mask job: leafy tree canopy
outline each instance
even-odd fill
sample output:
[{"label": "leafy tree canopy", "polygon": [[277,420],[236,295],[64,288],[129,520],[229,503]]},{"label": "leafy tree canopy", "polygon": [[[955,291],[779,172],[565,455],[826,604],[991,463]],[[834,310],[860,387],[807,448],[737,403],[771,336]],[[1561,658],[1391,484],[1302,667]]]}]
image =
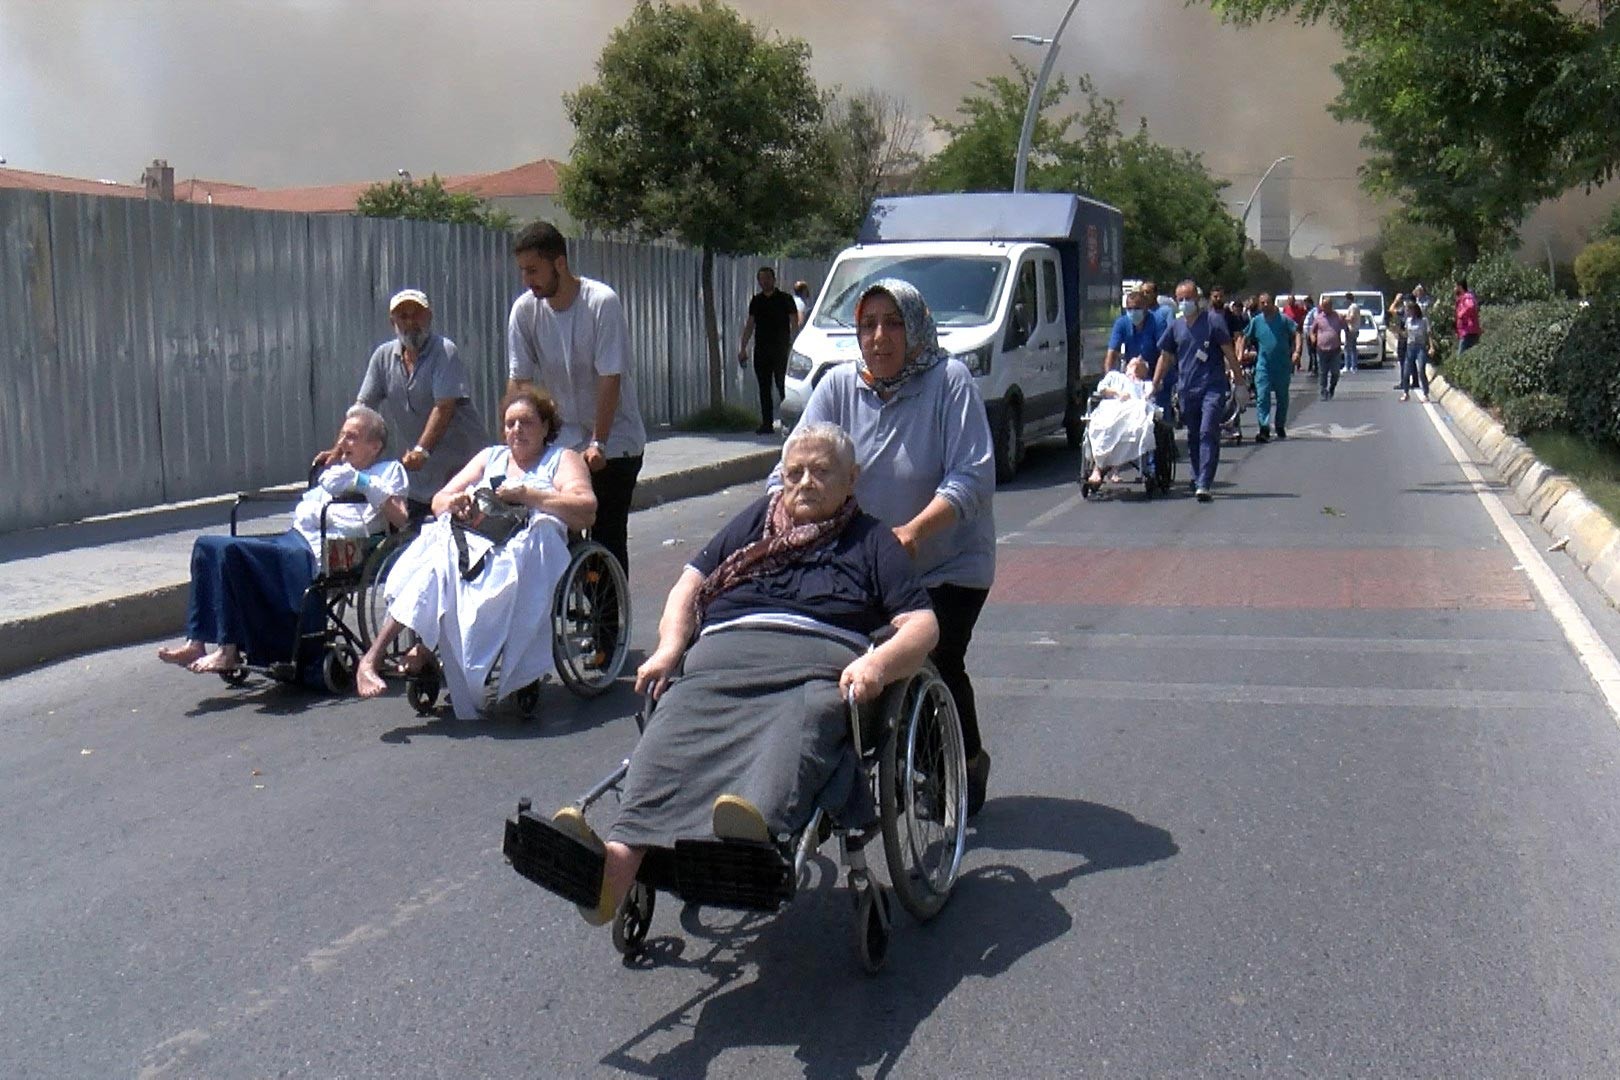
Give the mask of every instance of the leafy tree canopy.
[{"label": "leafy tree canopy", "polygon": [[512,217],[472,195],[447,191],[438,175],[434,174],[425,181],[415,181],[403,178],[370,186],[357,198],[356,209],[362,216],[434,221],[459,224],[479,224],[496,230],[506,230],[512,226]]},{"label": "leafy tree canopy", "polygon": [[782,247],[788,255],[830,256],[851,242],[873,199],[909,190],[922,159],[917,150],[921,131],[902,100],[870,88],[853,94],[829,93],[825,101],[823,130],[829,167],[818,190],[820,197],[814,211],[795,228]]},{"label": "leafy tree canopy", "polygon": [[[1210,175],[1198,155],[1154,143],[1144,123],[1127,139],[1119,127],[1117,102],[1098,96],[1090,80],[1082,76],[1074,85],[1085,100],[1084,111],[1056,114],[1070,96],[1070,84],[1062,77],[1048,84],[1035,128],[1027,182],[1030,190],[1084,192],[1116,206],[1123,214],[1125,275],[1170,282],[1189,275],[1205,283],[1220,282],[1234,288],[1244,284],[1241,244],[1236,221],[1221,202],[1225,184]],[[1014,76],[993,76],[977,83],[958,108],[958,120],[933,122],[950,140],[920,171],[917,186],[923,190],[988,191],[1011,189],[1019,134],[1034,78],[1034,70],[1014,60]]]},{"label": "leafy tree canopy", "polygon": [[771,38],[716,0],[702,0],[695,6],[641,1],[606,44],[597,64],[598,80],[563,98],[576,135],[571,161],[562,174],[562,200],[574,215],[595,225],[651,237],[672,237],[713,252],[743,253],[767,250],[816,204],[816,189],[827,169],[826,145],[821,133],[823,98],[808,71],[809,47],[800,40]]},{"label": "leafy tree canopy", "polygon": [[1304,23],[1326,20],[1343,34],[1348,54],[1335,68],[1343,88],[1329,110],[1338,119],[1367,125],[1363,145],[1371,155],[1361,174],[1368,192],[1402,201],[1414,220],[1444,229],[1455,237],[1464,263],[1505,240],[1536,204],[1579,183],[1605,180],[1620,161],[1620,106],[1600,86],[1620,87],[1620,56],[1610,44],[1614,36],[1550,0],[1461,0],[1424,4],[1403,0],[1210,0],[1211,7],[1227,21],[1242,25],[1291,14]]}]

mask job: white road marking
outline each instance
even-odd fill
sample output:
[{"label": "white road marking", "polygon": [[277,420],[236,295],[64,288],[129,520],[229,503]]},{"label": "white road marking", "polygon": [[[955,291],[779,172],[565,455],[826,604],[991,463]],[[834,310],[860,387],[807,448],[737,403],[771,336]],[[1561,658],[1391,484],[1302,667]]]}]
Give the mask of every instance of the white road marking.
[{"label": "white road marking", "polygon": [[1620,663],[1562,584],[1536,546],[1521,531],[1506,508],[1465,453],[1462,446],[1440,418],[1436,407],[1424,411],[1470,483],[1489,516],[1521,565],[1543,603],[1554,618],[1603,697],[1614,721],[1620,726]]},{"label": "white road marking", "polygon": [[1380,430],[1374,424],[1364,424],[1349,428],[1333,422],[1325,425],[1308,423],[1289,427],[1289,438],[1322,439],[1337,441],[1348,441],[1375,434]]},{"label": "white road marking", "polygon": [[1005,543],[1019,537],[1026,531],[1040,528],[1069,512],[1084,502],[1083,496],[1078,492],[1029,521],[1022,530],[1016,530],[1001,535],[996,542]]}]

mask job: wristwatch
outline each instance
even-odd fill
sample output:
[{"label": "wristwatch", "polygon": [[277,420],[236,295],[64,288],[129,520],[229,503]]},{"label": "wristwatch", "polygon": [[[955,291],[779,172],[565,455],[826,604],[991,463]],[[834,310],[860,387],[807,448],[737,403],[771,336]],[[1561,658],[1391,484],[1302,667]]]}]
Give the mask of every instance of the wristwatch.
[{"label": "wristwatch", "polygon": [[431,457],[431,451],[420,444],[416,444],[412,449],[412,452],[421,454],[425,458]]},{"label": "wristwatch", "polygon": [[588,445],[588,449],[594,449],[605,453],[605,444],[599,440],[592,439]]}]

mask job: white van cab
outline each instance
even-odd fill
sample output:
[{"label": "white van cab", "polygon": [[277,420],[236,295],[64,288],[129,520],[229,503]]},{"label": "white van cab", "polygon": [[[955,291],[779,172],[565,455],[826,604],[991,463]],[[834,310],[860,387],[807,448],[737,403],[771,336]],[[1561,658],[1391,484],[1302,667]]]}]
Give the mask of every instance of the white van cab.
[{"label": "white van cab", "polygon": [[1086,396],[1099,377],[1108,333],[1119,307],[1122,215],[1112,207],[1080,196],[1050,193],[898,196],[875,201],[855,245],[839,254],[790,354],[782,413],[785,422],[796,423],[817,383],[834,364],[854,362],[860,354],[854,327],[854,305],[867,286],[889,276],[910,282],[922,293],[937,323],[941,346],[972,370],[984,399],[994,441],[998,481],[1013,478],[1029,440],[1061,430],[1078,445]]}]

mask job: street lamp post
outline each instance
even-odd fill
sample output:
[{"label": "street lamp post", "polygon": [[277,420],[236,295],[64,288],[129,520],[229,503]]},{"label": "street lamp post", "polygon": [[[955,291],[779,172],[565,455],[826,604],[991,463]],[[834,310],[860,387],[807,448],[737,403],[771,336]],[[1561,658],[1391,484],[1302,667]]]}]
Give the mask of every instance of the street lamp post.
[{"label": "street lamp post", "polygon": [[1291,252],[1291,245],[1294,237],[1305,222],[1315,215],[1316,211],[1310,211],[1305,214],[1295,224],[1290,232],[1285,245],[1285,253]]},{"label": "street lamp post", "polygon": [[1276,167],[1285,162],[1293,160],[1293,155],[1285,155],[1276,159],[1264,172],[1244,203],[1239,222],[1240,235],[1244,241],[1244,246],[1247,247],[1246,219],[1261,188]]},{"label": "street lamp post", "polygon": [[1015,163],[1013,192],[1023,192],[1026,186],[1028,159],[1030,153],[1035,125],[1044,91],[1059,50],[1059,41],[1080,0],[1072,0],[1052,36],[1045,39],[1034,35],[1014,35],[1013,40],[1046,46],[1046,55],[1032,88],[1023,123]]}]

